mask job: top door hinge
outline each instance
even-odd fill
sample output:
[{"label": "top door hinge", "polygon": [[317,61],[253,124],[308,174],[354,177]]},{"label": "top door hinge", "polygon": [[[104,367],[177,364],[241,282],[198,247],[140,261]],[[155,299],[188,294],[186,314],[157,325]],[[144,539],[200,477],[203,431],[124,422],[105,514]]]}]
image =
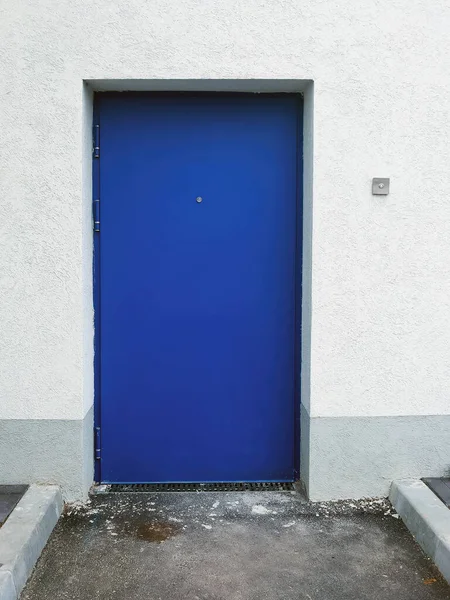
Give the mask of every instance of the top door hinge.
[{"label": "top door hinge", "polygon": [[93,130],[93,157],[95,158],[99,158],[100,156],[100,126],[98,125],[94,125]]}]

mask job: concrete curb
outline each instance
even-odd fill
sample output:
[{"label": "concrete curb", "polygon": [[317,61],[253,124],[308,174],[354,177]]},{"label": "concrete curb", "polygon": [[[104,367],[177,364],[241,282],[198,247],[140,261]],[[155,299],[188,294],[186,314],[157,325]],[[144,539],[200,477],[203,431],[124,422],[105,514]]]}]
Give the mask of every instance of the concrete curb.
[{"label": "concrete curb", "polygon": [[45,486],[31,485],[0,530],[0,600],[16,600],[20,594],[63,509],[63,499],[58,486]]},{"label": "concrete curb", "polygon": [[450,510],[439,499],[421,480],[399,480],[392,483],[389,498],[394,507],[411,533],[427,555],[432,559],[446,580],[450,583]]}]

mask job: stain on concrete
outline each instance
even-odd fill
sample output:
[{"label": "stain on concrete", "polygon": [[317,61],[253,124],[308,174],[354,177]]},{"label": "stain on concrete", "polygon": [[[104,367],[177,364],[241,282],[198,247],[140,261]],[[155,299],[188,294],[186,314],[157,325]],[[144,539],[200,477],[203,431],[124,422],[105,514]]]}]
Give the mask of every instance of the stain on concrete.
[{"label": "stain on concrete", "polygon": [[135,534],[137,538],[150,542],[160,543],[176,535],[179,531],[179,526],[173,523],[157,521],[143,522],[138,524],[135,530]]}]

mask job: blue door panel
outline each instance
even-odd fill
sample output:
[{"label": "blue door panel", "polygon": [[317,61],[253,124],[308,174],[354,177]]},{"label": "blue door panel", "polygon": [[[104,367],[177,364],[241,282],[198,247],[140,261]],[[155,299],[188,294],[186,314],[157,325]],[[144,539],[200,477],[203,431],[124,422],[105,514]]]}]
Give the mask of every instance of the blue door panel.
[{"label": "blue door panel", "polygon": [[294,397],[295,277],[297,162],[297,100],[290,96],[238,95],[116,95],[99,95],[101,142],[100,177],[101,212],[100,255],[101,407],[102,481],[114,482],[290,481],[294,476]]}]

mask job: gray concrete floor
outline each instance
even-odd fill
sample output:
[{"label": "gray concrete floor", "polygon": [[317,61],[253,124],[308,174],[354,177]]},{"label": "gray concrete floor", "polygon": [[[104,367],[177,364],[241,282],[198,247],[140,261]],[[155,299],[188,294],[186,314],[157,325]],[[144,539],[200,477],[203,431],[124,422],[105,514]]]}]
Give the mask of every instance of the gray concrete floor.
[{"label": "gray concrete floor", "polygon": [[87,507],[71,507],[56,527],[22,595],[22,600],[92,600],[132,600],[136,599],[171,600],[413,600],[450,599],[450,588],[440,577],[385,501],[310,505],[293,493],[202,493],[119,494],[95,496]]}]

